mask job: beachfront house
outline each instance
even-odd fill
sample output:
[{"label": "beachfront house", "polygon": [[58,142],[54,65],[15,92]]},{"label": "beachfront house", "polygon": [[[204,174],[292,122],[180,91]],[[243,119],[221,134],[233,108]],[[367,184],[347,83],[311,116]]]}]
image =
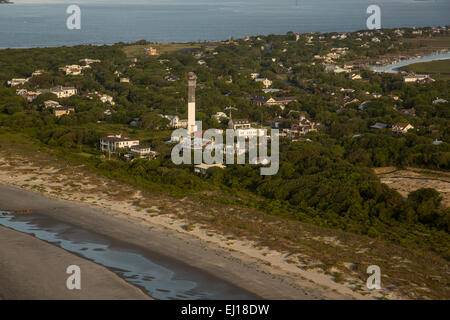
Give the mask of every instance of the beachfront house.
[{"label": "beachfront house", "polygon": [[138,156],[144,158],[145,158],[156,155],[156,152],[152,151],[150,147],[146,146],[136,145],[134,145],[129,148],[134,157]]},{"label": "beachfront house", "polygon": [[111,152],[113,153],[117,151],[115,150],[122,149],[128,149],[134,146],[136,146],[140,144],[139,140],[125,137],[123,137],[120,135],[109,135],[111,136],[104,137],[100,139],[100,147],[101,151],[106,152]]}]

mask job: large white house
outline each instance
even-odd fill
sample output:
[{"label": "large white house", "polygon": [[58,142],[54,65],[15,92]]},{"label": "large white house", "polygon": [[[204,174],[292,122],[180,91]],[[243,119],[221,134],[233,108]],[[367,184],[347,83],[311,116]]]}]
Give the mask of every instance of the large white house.
[{"label": "large white house", "polygon": [[105,152],[107,151],[112,152],[116,152],[117,149],[128,149],[134,146],[138,146],[140,142],[136,139],[126,138],[128,137],[123,137],[120,135],[112,135],[110,136],[104,137],[100,139],[100,147],[101,151]]},{"label": "large white house", "polygon": [[59,98],[65,98],[70,97],[77,94],[77,89],[73,87],[68,87],[58,86],[51,89],[50,88],[50,92],[54,94]]}]

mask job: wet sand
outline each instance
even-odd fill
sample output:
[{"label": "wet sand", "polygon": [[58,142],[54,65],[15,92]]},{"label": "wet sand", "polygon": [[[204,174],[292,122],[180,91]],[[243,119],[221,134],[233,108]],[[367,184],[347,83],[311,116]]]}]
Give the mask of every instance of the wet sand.
[{"label": "wet sand", "polygon": [[[92,262],[81,258],[62,249],[28,235],[0,226],[0,295],[4,300],[27,299],[62,299],[66,300],[91,299],[112,299],[117,300],[138,299],[151,299],[139,289],[129,284],[109,270]],[[67,279],[70,275],[65,273],[69,265],[78,265],[81,270],[81,290],[69,290],[66,286]]]},{"label": "wet sand", "polygon": [[[305,281],[305,286],[294,285],[294,279],[285,276],[268,274],[257,262],[241,257],[235,252],[227,251],[190,236],[159,226],[148,227],[120,213],[108,212],[102,212],[102,208],[94,208],[84,204],[50,198],[37,193],[5,185],[0,185],[0,210],[31,210],[35,213],[55,218],[66,223],[72,224],[127,244],[131,250],[133,249],[148,250],[167,257],[201,270],[263,298],[270,299],[348,299],[353,297],[312,284]],[[36,255],[31,261],[38,263],[40,258]],[[6,296],[0,291],[0,295]],[[21,246],[17,245],[16,250]]]}]

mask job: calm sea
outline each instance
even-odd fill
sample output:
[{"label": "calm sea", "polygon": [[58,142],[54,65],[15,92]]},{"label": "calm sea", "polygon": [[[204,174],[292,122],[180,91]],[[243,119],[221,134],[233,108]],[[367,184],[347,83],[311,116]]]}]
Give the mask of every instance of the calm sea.
[{"label": "calm sea", "polygon": [[66,9],[71,2],[64,4],[0,4],[0,47],[36,47],[87,44],[110,44],[120,42],[132,42],[143,39],[156,42],[179,42],[211,40],[223,40],[232,37],[236,38],[251,35],[284,34],[289,31],[304,32],[354,31],[366,28],[366,9],[371,4],[378,4],[382,11],[382,27],[389,28],[395,27],[448,25],[450,21],[450,0],[430,0],[426,1],[404,0],[236,0],[160,0],[159,4],[151,0],[137,4],[119,4],[113,1],[106,3],[93,1],[79,3],[82,13],[82,30],[67,30],[66,25]]}]

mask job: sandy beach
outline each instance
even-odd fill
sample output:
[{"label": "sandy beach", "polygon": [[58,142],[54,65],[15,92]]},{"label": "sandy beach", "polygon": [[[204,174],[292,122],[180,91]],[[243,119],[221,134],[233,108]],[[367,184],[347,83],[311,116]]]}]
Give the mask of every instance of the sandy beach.
[{"label": "sandy beach", "polygon": [[[192,210],[192,203],[187,199],[173,199],[147,195],[143,196],[140,191],[96,175],[87,174],[84,170],[79,170],[75,167],[60,168],[32,164],[24,159],[5,157],[0,154],[0,210],[31,210],[36,214],[49,216],[58,220],[126,243],[128,248],[136,248],[164,256],[202,271],[264,299],[401,299],[405,297],[389,288],[375,291],[365,290],[365,280],[361,280],[353,273],[351,261],[344,263],[347,272],[345,281],[335,281],[333,274],[327,273],[316,267],[321,261],[309,258],[306,254],[277,251],[260,245],[252,241],[234,238],[198,224],[193,225],[176,215],[185,210]],[[325,242],[329,247],[343,248],[339,241],[330,237],[313,237],[309,241]],[[363,250],[356,252],[361,255]],[[332,271],[342,272],[333,268]]]},{"label": "sandy beach", "polygon": [[[194,267],[199,268],[267,299],[325,299],[356,298],[349,294],[339,293],[304,280],[304,286],[298,285],[298,279],[283,275],[271,274],[258,265],[258,261],[241,255],[237,252],[226,251],[196,239],[159,226],[150,227],[141,225],[129,218],[118,217],[118,213],[105,214],[102,210],[78,203],[67,201],[52,199],[33,192],[4,185],[0,185],[0,202],[2,210],[31,210],[35,213],[56,217],[61,221],[75,225],[118,239],[138,248],[146,249],[175,258]],[[34,242],[37,251],[24,252],[23,258],[26,262],[17,261],[23,266],[21,271],[7,277],[14,282],[6,283],[0,287],[7,288],[12,292],[24,292],[28,290],[25,285],[31,282],[35,284],[22,296],[0,292],[6,300],[10,297],[33,298],[37,294],[35,287],[42,282],[49,283],[52,281],[41,281],[47,277],[44,266],[41,275],[37,278],[25,281],[23,285],[15,284],[23,272],[29,273],[33,270],[23,265],[35,264],[41,261],[40,249],[52,251],[46,260],[53,265],[59,265],[53,262],[52,254],[70,257],[71,255],[63,250],[41,241],[19,233],[25,240]],[[2,242],[0,253],[3,261],[9,261],[11,254],[22,248],[23,241]],[[7,240],[11,231],[18,237],[16,232],[1,228],[0,237]],[[13,270],[14,260],[10,260],[7,266],[3,264],[0,269]],[[63,292],[54,291],[55,296],[65,293],[65,281],[63,281]],[[86,264],[85,260],[77,258],[73,261]],[[88,297],[96,297],[97,291],[92,291]],[[61,260],[61,266],[65,265],[67,260]],[[60,276],[66,280],[66,276],[63,272]],[[113,298],[116,291],[112,290],[111,298]],[[117,294],[116,298],[124,297]],[[52,271],[49,276],[54,276]]]},{"label": "sandy beach", "polygon": [[[142,300],[151,298],[140,290],[126,282],[112,272],[105,268],[31,236],[0,226],[0,295],[4,300],[27,299],[51,299],[77,300],[82,299],[107,299],[122,300],[134,299]],[[81,268],[81,290],[69,290],[66,286],[66,280],[70,275],[66,274],[67,266],[76,265]]]}]

